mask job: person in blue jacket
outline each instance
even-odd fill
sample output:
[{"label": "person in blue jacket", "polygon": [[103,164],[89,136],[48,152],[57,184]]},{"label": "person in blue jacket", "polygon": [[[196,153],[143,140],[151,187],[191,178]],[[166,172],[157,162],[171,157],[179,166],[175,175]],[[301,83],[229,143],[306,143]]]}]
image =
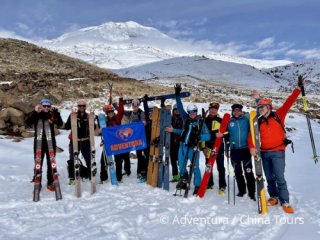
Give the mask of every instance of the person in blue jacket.
[{"label": "person in blue jacket", "polygon": [[[239,192],[238,191],[237,197],[242,197],[246,194],[248,189],[248,196],[253,200],[255,200],[255,182],[251,158],[250,149],[253,145],[250,133],[249,114],[242,111],[243,107],[241,104],[234,104],[231,106],[232,110],[232,116],[229,122],[228,127],[229,139],[227,147],[230,147],[230,151],[232,164],[234,168],[237,183]],[[243,174],[243,169],[244,171],[244,177]]]},{"label": "person in blue jacket", "polygon": [[[176,100],[177,107],[179,111],[184,122],[183,129],[167,128],[166,131],[175,133],[180,135],[180,144],[178,158],[178,163],[180,178],[182,178],[179,182],[177,186],[178,189],[185,189],[187,180],[187,173],[186,164],[188,160],[192,160],[195,150],[198,146],[200,141],[208,141],[210,138],[210,134],[205,124],[203,124],[203,120],[201,116],[197,114],[198,112],[197,106],[194,104],[189,104],[187,107],[187,113],[184,109],[180,96],[181,89],[181,85],[176,84],[175,88]],[[195,155],[194,176],[194,184],[195,188],[193,194],[197,194],[201,180],[201,174],[199,166],[199,150],[196,157]]]}]

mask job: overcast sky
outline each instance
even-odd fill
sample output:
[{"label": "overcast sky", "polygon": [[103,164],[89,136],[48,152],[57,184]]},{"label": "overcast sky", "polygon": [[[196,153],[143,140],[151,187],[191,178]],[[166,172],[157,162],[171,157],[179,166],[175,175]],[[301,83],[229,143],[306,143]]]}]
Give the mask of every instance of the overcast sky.
[{"label": "overcast sky", "polygon": [[111,21],[117,22],[134,21],[143,25],[154,27],[174,38],[198,42],[210,48],[214,51],[251,58],[268,59],[286,59],[295,61],[307,59],[320,59],[320,12],[320,0],[315,0],[0,0],[0,36],[19,36],[29,39],[50,39],[55,38],[66,32],[89,26],[99,25]]}]

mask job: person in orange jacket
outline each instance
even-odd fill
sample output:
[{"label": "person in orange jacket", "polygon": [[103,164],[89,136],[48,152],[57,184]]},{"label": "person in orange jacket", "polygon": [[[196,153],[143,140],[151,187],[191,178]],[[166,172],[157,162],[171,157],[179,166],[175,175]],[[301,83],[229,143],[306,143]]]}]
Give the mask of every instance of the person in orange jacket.
[{"label": "person in orange jacket", "polygon": [[[279,109],[273,111],[271,98],[263,98],[258,101],[259,125],[261,145],[261,154],[264,172],[268,183],[268,192],[270,196],[267,202],[268,207],[277,205],[279,201],[284,211],[288,213],[294,213],[294,209],[289,205],[289,194],[284,174],[285,170],[285,150],[286,146],[285,141],[286,137],[284,129],[285,118],[288,112],[298,97],[301,91],[300,87],[303,85],[303,82],[299,82],[298,86],[291,94]],[[257,148],[251,148],[250,152],[254,157],[257,153]]]}]

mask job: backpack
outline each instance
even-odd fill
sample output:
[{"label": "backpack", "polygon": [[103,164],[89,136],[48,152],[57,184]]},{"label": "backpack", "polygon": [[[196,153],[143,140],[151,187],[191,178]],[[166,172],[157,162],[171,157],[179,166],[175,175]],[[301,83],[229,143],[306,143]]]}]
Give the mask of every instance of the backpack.
[{"label": "backpack", "polygon": [[[281,121],[279,117],[275,112],[271,112],[270,115],[273,118],[279,123],[283,130],[284,131],[285,137],[283,141],[283,144],[286,146],[290,144],[291,144],[292,151],[294,154],[294,150],[293,141],[288,138],[287,139],[286,132],[285,128]],[[261,123],[259,120],[259,124]],[[271,149],[267,149],[265,150],[269,150]]]}]

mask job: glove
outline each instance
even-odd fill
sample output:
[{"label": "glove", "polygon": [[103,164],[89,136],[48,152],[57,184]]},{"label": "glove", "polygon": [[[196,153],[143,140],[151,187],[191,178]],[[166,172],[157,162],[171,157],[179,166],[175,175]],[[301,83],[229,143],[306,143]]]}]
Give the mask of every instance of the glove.
[{"label": "glove", "polygon": [[36,105],[34,110],[39,113],[40,111],[41,113],[41,106],[40,105]]},{"label": "glove", "polygon": [[206,147],[203,149],[203,152],[206,158],[210,158],[211,154],[211,149],[210,149]]},{"label": "glove", "polygon": [[176,84],[174,88],[175,88],[175,95],[178,96],[179,96],[182,89],[181,86],[181,84]]},{"label": "glove", "polygon": [[298,85],[300,88],[304,86],[304,77],[301,75],[299,75],[298,80]]},{"label": "glove", "polygon": [[160,97],[161,103],[160,107],[161,105],[161,107],[165,107],[165,101],[166,99],[162,97],[161,99]]},{"label": "glove", "polygon": [[143,98],[145,101],[148,101],[149,97],[148,94],[145,94]]},{"label": "glove", "polygon": [[151,141],[154,145],[158,145],[160,142],[160,137],[157,137]]}]

